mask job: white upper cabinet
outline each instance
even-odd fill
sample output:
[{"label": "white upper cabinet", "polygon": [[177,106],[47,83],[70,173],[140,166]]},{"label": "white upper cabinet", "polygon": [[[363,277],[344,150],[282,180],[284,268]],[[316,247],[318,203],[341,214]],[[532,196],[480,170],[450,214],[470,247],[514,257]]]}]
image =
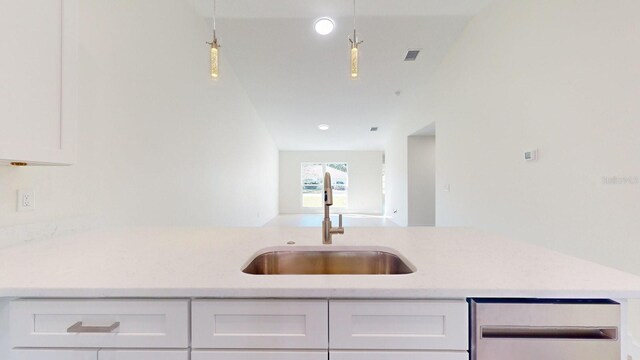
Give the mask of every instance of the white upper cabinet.
[{"label": "white upper cabinet", "polygon": [[0,0],[0,33],[2,37],[0,44],[0,165],[14,162],[32,165],[71,165],[75,160],[76,129],[78,105],[77,77],[78,59],[78,0]]}]

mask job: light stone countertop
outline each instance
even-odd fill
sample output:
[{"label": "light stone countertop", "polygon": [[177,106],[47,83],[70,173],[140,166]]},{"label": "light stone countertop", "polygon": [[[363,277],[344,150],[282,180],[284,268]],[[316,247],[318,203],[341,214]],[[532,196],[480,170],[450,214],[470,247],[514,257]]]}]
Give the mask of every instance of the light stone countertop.
[{"label": "light stone countertop", "polygon": [[89,232],[11,247],[0,250],[0,297],[160,297],[365,298],[455,298],[480,297],[636,298],[640,298],[640,277],[531,245],[468,229],[452,228],[347,228],[345,236],[334,236],[334,246],[383,246],[395,249],[418,269],[414,274],[388,276],[314,275],[258,276],[241,273],[242,266],[261,248],[285,245],[287,241],[295,241],[297,246],[321,246],[320,228],[298,228],[268,227],[264,228],[179,228],[129,229]]}]

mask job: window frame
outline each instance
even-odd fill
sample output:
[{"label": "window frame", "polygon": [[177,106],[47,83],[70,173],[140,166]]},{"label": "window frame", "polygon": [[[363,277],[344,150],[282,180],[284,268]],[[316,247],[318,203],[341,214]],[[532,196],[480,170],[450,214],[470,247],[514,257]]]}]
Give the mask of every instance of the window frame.
[{"label": "window frame", "polygon": [[302,161],[300,164],[300,174],[299,172],[300,180],[299,188],[300,194],[300,205],[302,209],[323,209],[322,201],[321,199],[321,205],[317,207],[311,206],[305,206],[304,201],[304,185],[305,180],[302,175],[304,166],[314,165],[318,165],[322,166],[321,178],[320,187],[321,185],[320,195],[322,199],[324,192],[324,175],[327,170],[328,164],[344,164],[347,170],[346,175],[347,180],[345,185],[346,185],[345,195],[346,195],[346,206],[341,206],[333,205],[337,209],[341,209],[345,210],[349,208],[349,163],[345,161]]}]

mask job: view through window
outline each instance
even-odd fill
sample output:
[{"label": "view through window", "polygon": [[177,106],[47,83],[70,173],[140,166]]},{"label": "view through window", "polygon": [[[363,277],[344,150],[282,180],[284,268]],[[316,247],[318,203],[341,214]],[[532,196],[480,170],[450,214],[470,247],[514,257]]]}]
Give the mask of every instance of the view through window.
[{"label": "view through window", "polygon": [[318,208],[323,207],[324,185],[324,173],[329,172],[331,176],[333,195],[333,206],[345,209],[348,205],[348,167],[347,163],[341,162],[335,162],[333,163],[301,163],[301,169],[302,191],[302,205],[306,208]]}]

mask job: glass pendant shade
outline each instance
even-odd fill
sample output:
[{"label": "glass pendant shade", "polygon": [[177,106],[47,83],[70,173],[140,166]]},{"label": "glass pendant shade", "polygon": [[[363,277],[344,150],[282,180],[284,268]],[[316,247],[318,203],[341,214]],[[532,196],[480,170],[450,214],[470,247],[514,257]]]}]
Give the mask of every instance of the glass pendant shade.
[{"label": "glass pendant shade", "polygon": [[356,78],[358,77],[358,48],[357,44],[354,44],[351,49],[350,57],[351,59],[350,64],[352,65],[350,66],[351,72],[351,78],[355,79]]},{"label": "glass pendant shade", "polygon": [[356,28],[356,0],[353,0],[353,36],[349,40],[351,44],[350,55],[350,78],[354,80],[358,78],[359,74],[359,51],[358,47],[364,41],[359,41],[358,38]]},{"label": "glass pendant shade", "polygon": [[214,80],[219,78],[219,48],[216,40],[211,44],[210,63],[211,76]]},{"label": "glass pendant shade", "polygon": [[208,45],[210,45],[210,72],[211,78],[215,80],[219,78],[219,50],[220,46],[216,34],[216,0],[213,0],[213,37],[211,42],[207,42]]}]

